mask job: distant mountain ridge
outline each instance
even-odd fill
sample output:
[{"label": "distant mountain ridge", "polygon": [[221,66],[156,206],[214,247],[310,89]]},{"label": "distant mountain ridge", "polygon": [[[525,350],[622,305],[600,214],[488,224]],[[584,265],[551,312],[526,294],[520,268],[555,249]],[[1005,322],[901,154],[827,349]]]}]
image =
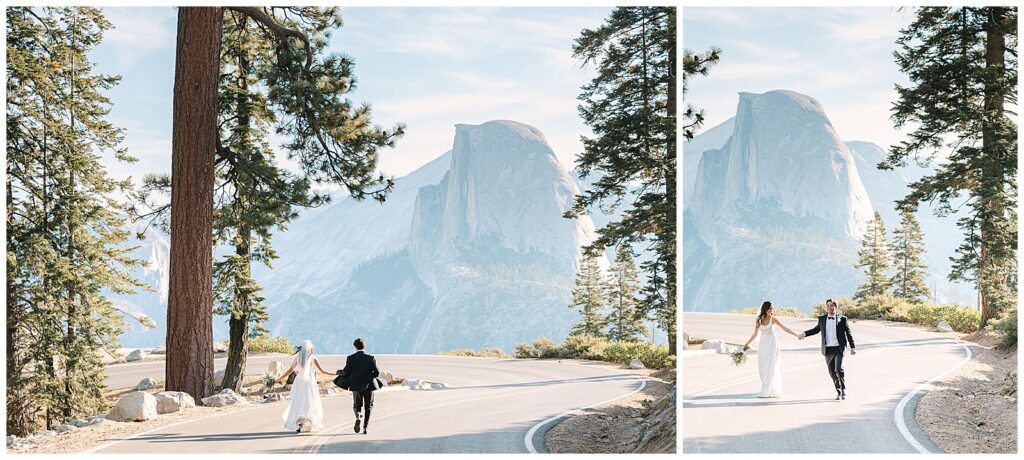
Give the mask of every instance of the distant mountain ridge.
[{"label": "distant mountain ridge", "polygon": [[[430,353],[456,348],[500,347],[510,352],[513,344],[543,335],[558,341],[566,335],[579,314],[569,306],[581,247],[596,238],[592,218],[563,219],[579,191],[579,184],[558,161],[540,130],[517,122],[498,120],[479,125],[457,124],[452,150],[396,181],[395,190],[384,203],[343,199],[296,219],[286,231],[275,233],[273,245],[279,256],[272,270],[254,263],[254,276],[264,287],[272,334],[295,340],[310,338],[322,353],[347,353],[354,337],[363,336],[377,353]],[[149,346],[162,343],[166,302],[150,297],[143,303],[159,327],[147,335],[131,330],[121,338],[124,346]],[[225,318],[215,318],[215,337],[226,337]]]},{"label": "distant mountain ridge", "polygon": [[[692,142],[684,143],[684,178],[689,167],[693,182],[685,185],[683,261],[683,309],[690,311],[726,311],[758,305],[763,299],[773,299],[776,304],[806,308],[826,298],[851,294],[864,276],[853,266],[866,223],[878,208],[889,230],[900,223],[893,202],[905,196],[908,182],[926,173],[919,168],[882,172],[875,167],[884,157],[884,150],[871,143],[842,141],[818,101],[796,92],[779,90],[762,94],[740,93],[736,116],[696,137]],[[926,259],[934,274],[928,281],[939,287],[939,300],[970,301],[969,287],[945,281],[949,256],[958,236],[952,219],[937,219],[924,209],[917,214],[925,230],[929,252]]]}]

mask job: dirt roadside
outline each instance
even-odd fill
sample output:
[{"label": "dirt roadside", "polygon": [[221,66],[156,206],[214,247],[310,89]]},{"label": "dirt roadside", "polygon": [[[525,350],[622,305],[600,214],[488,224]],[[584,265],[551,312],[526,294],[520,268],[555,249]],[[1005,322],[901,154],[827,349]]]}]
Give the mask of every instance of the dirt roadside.
[{"label": "dirt roadside", "polygon": [[990,331],[958,337],[970,343],[973,358],[925,394],[918,403],[916,421],[928,437],[946,453],[1017,453],[1017,369],[1018,362],[1016,348],[1009,350],[997,349],[998,335]]},{"label": "dirt roadside", "polygon": [[587,409],[562,421],[550,429],[545,436],[545,447],[552,453],[676,453],[676,403],[675,399],[676,369],[667,369],[658,371],[646,370],[617,369],[647,378],[647,384],[643,390],[608,404]]}]

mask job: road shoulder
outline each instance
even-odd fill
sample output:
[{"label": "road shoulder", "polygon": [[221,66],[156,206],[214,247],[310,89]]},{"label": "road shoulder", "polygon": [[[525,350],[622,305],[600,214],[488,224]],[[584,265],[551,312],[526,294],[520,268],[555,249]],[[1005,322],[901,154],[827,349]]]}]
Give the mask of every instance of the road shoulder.
[{"label": "road shoulder", "polygon": [[[928,437],[940,448],[947,453],[1015,453],[1017,449],[1017,349],[1003,350],[994,348],[998,336],[990,332],[983,332],[961,337],[969,342],[974,358],[925,394],[917,404],[916,422]],[[1008,373],[1013,373],[1012,381],[1007,379]]]},{"label": "road shoulder", "polygon": [[642,390],[607,404],[586,409],[577,414],[569,416],[550,428],[543,437],[545,446],[549,453],[676,453],[676,405],[675,401],[676,369],[654,371],[647,369],[636,370],[615,368],[619,371],[647,378],[647,384]]}]

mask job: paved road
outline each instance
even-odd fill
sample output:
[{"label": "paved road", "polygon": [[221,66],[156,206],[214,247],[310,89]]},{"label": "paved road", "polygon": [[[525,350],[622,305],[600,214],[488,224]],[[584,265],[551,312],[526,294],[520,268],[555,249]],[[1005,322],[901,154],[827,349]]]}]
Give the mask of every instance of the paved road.
[{"label": "paved road", "polygon": [[[286,403],[275,403],[168,427],[114,444],[98,451],[105,453],[332,453],[475,453],[480,452],[527,453],[526,436],[532,427],[554,416],[629,394],[641,385],[641,380],[602,366],[525,360],[406,355],[377,355],[379,366],[403,377],[421,378],[450,384],[447,390],[390,392],[377,395],[368,435],[352,433],[353,418],[350,393],[344,392],[324,398],[325,431],[298,435],[285,429],[281,417]],[[327,369],[335,369],[343,363],[343,356],[320,356]],[[264,366],[248,364],[261,372]]]},{"label": "paved road", "polygon": [[[781,331],[784,398],[764,399],[756,397],[760,387],[756,355],[752,355],[743,367],[735,367],[727,355],[694,356],[683,359],[683,452],[694,453],[917,453],[913,441],[929,452],[939,451],[911,421],[902,435],[896,419],[896,409],[906,396],[922,384],[963,363],[970,351],[947,338],[915,328],[886,322],[858,321],[850,324],[859,354],[843,358],[849,395],[846,401],[834,401],[835,393],[819,348],[820,338],[813,336],[801,341]],[[744,343],[753,331],[754,316],[750,315],[683,313],[684,330],[694,337],[725,339],[729,343]],[[815,319],[779,318],[796,333],[814,327]],[[911,398],[901,412],[903,420],[912,419],[917,398]]]},{"label": "paved road", "polygon": [[[149,377],[158,381],[164,379],[165,367],[165,361],[161,359],[154,359],[140,362],[107,365],[106,372],[105,385],[111,389],[133,387],[143,379]],[[249,357],[246,368],[246,375],[261,375],[266,372],[268,363],[272,360],[278,360],[289,366],[294,356],[281,354],[267,354]],[[222,356],[214,359],[215,369],[220,370],[226,366],[227,359],[224,354],[218,354]],[[324,365],[340,364],[338,368],[343,367],[344,363],[344,357],[322,361]],[[336,368],[325,367],[330,372]]]}]

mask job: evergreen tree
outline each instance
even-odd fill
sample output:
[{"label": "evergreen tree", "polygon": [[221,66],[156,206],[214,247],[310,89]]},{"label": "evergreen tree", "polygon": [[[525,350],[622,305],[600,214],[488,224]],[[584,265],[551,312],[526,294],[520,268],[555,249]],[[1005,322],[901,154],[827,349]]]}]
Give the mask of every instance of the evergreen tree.
[{"label": "evergreen tree", "polygon": [[877,295],[885,293],[891,285],[892,281],[887,274],[891,267],[889,250],[886,239],[885,228],[880,213],[876,211],[872,220],[867,223],[867,230],[862,241],[862,247],[858,254],[859,260],[855,266],[864,269],[867,276],[865,282],[858,286],[854,299],[859,300],[872,295]]},{"label": "evergreen tree", "polygon": [[[683,60],[683,88],[682,93],[684,100],[688,89],[687,82],[696,76],[706,76],[710,73],[710,68],[718,62],[721,54],[721,49],[717,47],[712,47],[704,53],[697,53],[684,49]],[[696,131],[700,129],[704,122],[704,111],[688,103],[684,114],[682,123],[684,138],[687,141],[692,139],[695,135]]]},{"label": "evergreen tree", "polygon": [[897,85],[899,97],[891,112],[897,127],[914,127],[907,140],[891,147],[888,157],[879,167],[887,170],[902,166],[910,159],[928,161],[939,158],[935,172],[911,184],[911,192],[898,203],[899,208],[914,211],[923,203],[938,203],[938,215],[947,215],[966,204],[967,215],[957,221],[966,236],[954,259],[949,279],[974,282],[980,294],[981,328],[1016,303],[1017,188],[1017,127],[1005,105],[1017,105],[1017,7],[928,7],[918,9],[915,21],[901,32],[895,57],[896,63],[909,78],[910,86]]},{"label": "evergreen tree", "polygon": [[891,245],[895,271],[892,279],[893,293],[896,297],[906,299],[912,302],[920,302],[931,297],[931,293],[926,283],[927,267],[921,260],[921,255],[924,251],[923,233],[917,220],[912,212],[904,210],[901,214],[901,222],[898,228],[894,231]]},{"label": "evergreen tree", "polygon": [[[188,232],[193,245],[176,256],[183,266],[202,262],[210,254],[210,237],[232,243],[235,252],[216,263],[209,276],[180,273],[175,277],[175,255],[172,251],[171,291],[168,312],[168,382],[200,398],[211,392],[212,382],[204,368],[212,365],[212,351],[206,350],[211,338],[206,324],[186,323],[187,317],[201,314],[191,308],[212,307],[213,299],[202,294],[214,280],[219,313],[229,314],[231,344],[224,387],[237,388],[243,375],[248,336],[263,332],[260,324],[267,319],[258,284],[251,276],[251,261],[269,264],[276,257],[269,242],[272,228],[283,228],[296,214],[293,207],[316,206],[329,200],[311,191],[312,183],[340,183],[354,199],[371,198],[383,202],[394,181],[376,172],[379,150],[392,147],[405,128],[400,124],[389,130],[371,124],[369,104],[356,107],[344,96],[355,88],[354,64],[347,56],[326,53],[330,31],[342,25],[337,8],[277,7],[232,7],[223,9],[183,8],[179,10],[179,68],[175,78],[188,79],[205,69],[204,83],[209,79],[209,60],[188,60],[202,56],[181,37],[193,27],[207,40],[217,39],[221,46],[216,46],[224,72],[212,81],[218,88],[215,116],[219,122],[182,127],[182,154],[201,154],[194,140],[212,134],[215,156],[202,158],[212,166],[209,176],[204,169],[172,170],[172,177],[151,177],[139,198],[154,211],[141,216],[164,213],[166,206],[154,206],[148,196],[153,190],[171,190],[171,241],[180,230]],[[301,174],[295,176],[276,166],[267,139],[271,127],[288,139],[285,149],[301,165]],[[209,220],[192,218],[174,222],[175,208],[190,209],[208,202],[215,210]],[[184,347],[199,347],[201,353],[181,353],[188,360],[171,362],[171,335],[174,328]],[[211,192],[184,190],[187,184],[206,184],[211,182]],[[207,96],[176,91],[184,101]],[[187,119],[175,111],[176,122],[187,123]],[[199,236],[208,223],[211,230],[204,239]],[[223,24],[211,25],[209,15],[215,16]],[[176,187],[188,201],[175,199]]]},{"label": "evergreen tree", "polygon": [[593,205],[609,210],[624,206],[619,220],[610,222],[598,231],[598,238],[585,249],[595,254],[606,247],[646,242],[654,254],[655,262],[644,265],[648,288],[654,285],[658,295],[645,295],[641,301],[644,312],[659,320],[659,325],[667,331],[670,351],[675,353],[676,165],[676,38],[675,33],[676,11],[675,7],[619,7],[614,10],[600,27],[582,31],[573,48],[574,56],[585,64],[596,63],[598,75],[581,89],[579,113],[595,135],[583,138],[584,151],[576,157],[576,168],[583,179],[598,171],[600,176],[588,191],[576,197],[573,209],[565,214],[570,218],[585,214]]},{"label": "evergreen tree", "polygon": [[596,256],[585,253],[581,260],[580,267],[573,292],[573,304],[568,308],[577,308],[580,314],[580,322],[572,326],[571,335],[582,334],[597,337],[605,336],[604,332],[606,325],[606,320],[602,313],[605,308],[605,285],[602,279],[601,269],[598,265]]},{"label": "evergreen tree", "polygon": [[639,336],[643,337],[647,332],[646,328],[643,323],[644,317],[640,309],[637,296],[639,289],[638,271],[629,247],[621,244],[617,249],[615,263],[609,276],[607,293],[608,297],[607,304],[612,308],[606,319],[609,328],[607,335],[614,342],[635,340]]},{"label": "evergreen tree", "polygon": [[45,409],[47,427],[105,409],[103,365],[98,354],[101,348],[114,349],[124,320],[103,292],[130,293],[141,286],[128,272],[143,262],[127,256],[134,248],[124,246],[128,236],[119,212],[125,208],[113,196],[128,189],[130,182],[110,180],[99,161],[99,154],[110,151],[121,161],[134,161],[121,146],[122,132],[104,119],[111,107],[103,93],[117,83],[118,77],[94,73],[87,55],[111,26],[96,8],[12,8],[8,10],[8,196],[8,344],[9,408],[20,408],[25,413],[8,415],[8,429],[23,433],[31,429],[37,408]]}]

